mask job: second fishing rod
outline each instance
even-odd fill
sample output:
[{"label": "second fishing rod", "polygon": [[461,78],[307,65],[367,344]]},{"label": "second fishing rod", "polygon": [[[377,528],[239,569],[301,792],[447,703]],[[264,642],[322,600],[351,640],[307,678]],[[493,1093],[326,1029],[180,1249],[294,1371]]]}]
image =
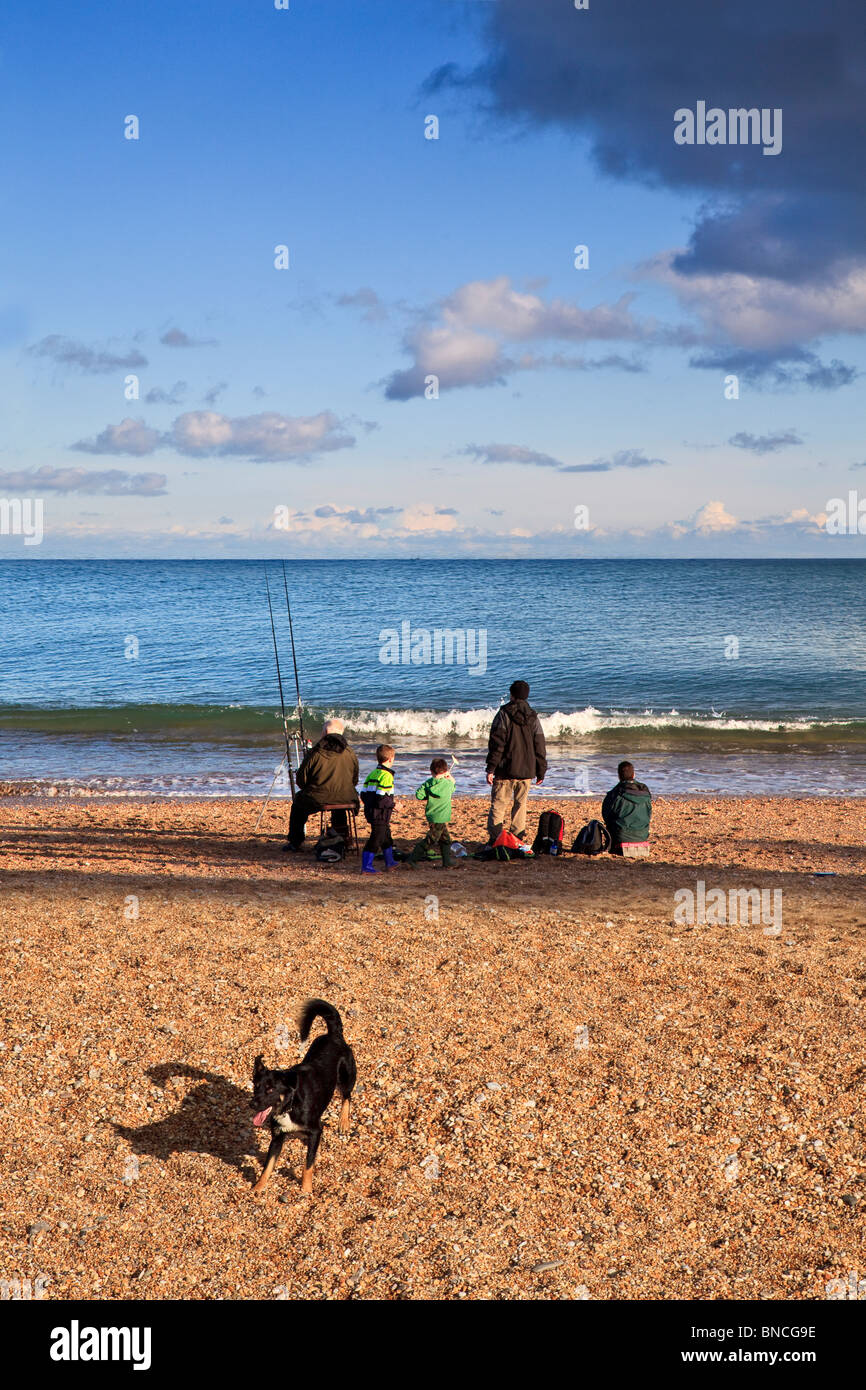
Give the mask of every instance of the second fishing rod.
[{"label": "second fishing rod", "polygon": [[295,790],[294,770],[292,765],[291,742],[288,726],[275,625],[268,578],[267,565],[265,568],[266,590],[278,682],[282,721],[286,750],[285,758],[287,765],[292,799],[294,800]]},{"label": "second fishing rod", "polygon": [[303,714],[303,709],[299,683],[299,679],[291,609],[289,595],[285,561],[282,561],[282,567],[288,620],[295,682],[299,729],[302,749],[306,750],[309,746],[304,733]]}]

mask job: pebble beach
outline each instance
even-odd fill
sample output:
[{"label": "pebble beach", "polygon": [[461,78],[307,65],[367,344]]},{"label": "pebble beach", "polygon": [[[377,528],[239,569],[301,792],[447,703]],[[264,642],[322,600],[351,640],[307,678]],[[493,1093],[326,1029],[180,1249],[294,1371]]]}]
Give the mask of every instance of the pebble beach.
[{"label": "pebble beach", "polygon": [[[0,1274],[56,1299],[824,1299],[832,1282],[866,1272],[863,1001],[866,994],[866,830],[862,800],[659,798],[650,860],[573,858],[396,870],[362,878],[354,858],[332,867],[279,852],[287,808],[273,803],[254,836],[260,802],[45,802],[9,786],[0,802],[0,887],[4,1012],[0,1059],[5,1115],[0,1137],[6,1193]],[[251,1198],[268,1139],[250,1124],[252,1059],[287,1067],[303,1055],[294,1018],[307,997],[323,996],[339,1008],[359,1066],[349,1135],[338,1135],[332,1102],[310,1200],[299,1194],[303,1146],[289,1142],[266,1195]],[[781,931],[759,922],[711,924],[681,920],[675,893],[710,887],[782,891]],[[485,802],[458,798],[452,833],[471,851],[482,839]],[[567,818],[566,843],[599,807],[533,797],[533,813],[556,808]],[[394,817],[395,841],[406,849],[422,831],[421,808],[404,802]]]}]

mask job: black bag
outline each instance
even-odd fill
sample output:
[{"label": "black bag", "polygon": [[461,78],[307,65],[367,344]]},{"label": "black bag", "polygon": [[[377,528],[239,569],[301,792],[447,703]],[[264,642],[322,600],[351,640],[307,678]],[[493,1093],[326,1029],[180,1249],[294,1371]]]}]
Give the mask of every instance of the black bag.
[{"label": "black bag", "polygon": [[491,861],[508,862],[528,858],[522,852],[511,849],[503,845],[498,846],[486,845],[474,853],[472,858],[481,861]]},{"label": "black bag", "polygon": [[340,835],[330,832],[321,836],[315,845],[314,852],[315,859],[319,862],[328,864],[340,862],[344,859],[346,851],[346,843],[344,838]]},{"label": "black bag", "polygon": [[563,846],[564,824],[562,817],[556,812],[546,811],[540,815],[536,836],[532,846],[533,854],[538,855],[547,855],[555,856],[563,854]]},{"label": "black bag", "polygon": [[606,827],[597,820],[592,820],[578,832],[571,849],[573,853],[595,856],[609,850],[611,843],[611,837]]}]

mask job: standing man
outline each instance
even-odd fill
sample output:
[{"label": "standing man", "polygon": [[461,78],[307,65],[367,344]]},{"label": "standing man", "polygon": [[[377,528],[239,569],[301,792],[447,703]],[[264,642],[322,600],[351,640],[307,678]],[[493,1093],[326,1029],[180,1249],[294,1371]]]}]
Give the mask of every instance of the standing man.
[{"label": "standing man", "polygon": [[509,830],[518,838],[525,838],[527,799],[532,779],[540,786],[543,782],[547,768],[545,740],[537,713],[528,704],[529,686],[525,681],[517,680],[510,687],[511,700],[502,706],[493,720],[489,737],[487,760],[487,781],[492,787],[491,805],[488,820],[489,843],[494,843],[503,829]]}]

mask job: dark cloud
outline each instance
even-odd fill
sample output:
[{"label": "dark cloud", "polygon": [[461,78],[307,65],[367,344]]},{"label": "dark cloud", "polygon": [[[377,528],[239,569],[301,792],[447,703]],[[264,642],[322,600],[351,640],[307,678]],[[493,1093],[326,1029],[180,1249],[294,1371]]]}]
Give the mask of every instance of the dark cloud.
[{"label": "dark cloud", "polygon": [[582,473],[605,472],[621,468],[634,469],[666,465],[665,459],[650,456],[638,449],[621,450],[606,458],[598,458],[587,464],[566,465],[551,455],[521,446],[508,444],[492,444],[481,446],[473,444],[459,451],[488,464],[507,463],[553,468],[560,473]]},{"label": "dark cloud", "polygon": [[793,429],[779,431],[773,434],[757,435],[742,431],[731,436],[728,442],[735,447],[761,455],[777,452],[786,448],[801,445],[803,441],[799,434]]},{"label": "dark cloud", "polygon": [[[695,5],[694,0],[669,0],[648,10],[645,0],[624,0],[579,12],[562,0],[499,0],[482,11],[489,55],[470,73],[447,63],[428,79],[427,94],[457,87],[481,94],[490,113],[529,123],[559,125],[587,136],[600,167],[610,174],[677,187],[862,194],[859,157],[866,67],[866,32],[860,0],[836,0],[820,7],[811,0],[729,0],[724,6]],[[783,108],[784,142],[782,156],[764,157],[760,147],[677,145],[673,139],[673,112],[693,106],[698,98],[723,108]]]},{"label": "dark cloud", "polygon": [[364,287],[351,294],[343,294],[337,297],[335,301],[338,307],[348,307],[357,308],[363,311],[361,315],[362,320],[368,322],[378,322],[387,318],[388,310],[378,295],[372,288]]},{"label": "dark cloud", "polygon": [[149,404],[163,404],[178,405],[183,402],[184,395],[188,388],[186,382],[178,380],[169,391],[159,387],[151,388],[144,397],[145,402]]},{"label": "dark cloud", "polygon": [[41,492],[148,496],[163,495],[166,491],[166,476],[155,473],[131,474],[123,470],[96,471],[79,468],[56,468],[44,466],[40,468],[0,473],[0,489],[9,492],[25,492],[37,494]]},{"label": "dark cloud", "polygon": [[160,341],[163,345],[175,348],[189,348],[207,346],[217,346],[216,341],[212,339],[202,340],[194,339],[183,330],[173,327],[161,336]]},{"label": "dark cloud", "polygon": [[691,234],[687,250],[673,259],[673,268],[681,274],[730,272],[784,281],[795,285],[830,279],[850,261],[866,253],[866,200],[860,195],[804,193],[747,195],[737,207],[709,207],[700,217]]},{"label": "dark cloud", "polygon": [[50,359],[59,365],[73,368],[88,374],[107,374],[115,371],[136,369],[147,366],[147,358],[135,348],[122,353],[105,348],[101,349],[94,348],[54,333],[27,348],[29,354]]},{"label": "dark cloud", "polygon": [[[486,54],[470,72],[445,63],[427,81],[427,94],[453,91],[485,113],[498,129],[558,126],[586,143],[600,169],[611,177],[706,195],[685,248],[671,260],[669,287],[708,321],[705,342],[769,350],[803,346],[835,332],[866,332],[866,300],[862,272],[866,254],[866,186],[862,173],[863,112],[866,107],[866,24],[861,0],[761,0],[730,0],[715,6],[680,0],[649,6],[645,0],[619,0],[578,11],[566,0],[498,0],[476,8]],[[676,144],[673,114],[700,101],[710,108],[782,111],[782,138],[780,153],[766,155],[761,144]],[[776,384],[832,389],[852,379],[843,363],[786,364]],[[762,384],[772,384],[775,370],[768,362]]]},{"label": "dark cloud", "polygon": [[521,446],[510,444],[490,444],[483,446],[471,444],[459,452],[475,458],[484,463],[491,464],[512,463],[562,469],[561,461],[549,455]]},{"label": "dark cloud", "polygon": [[799,348],[789,348],[782,350],[750,350],[746,349],[703,354],[691,358],[690,365],[697,368],[714,370],[737,375],[745,382],[758,388],[784,389],[802,385],[814,390],[835,390],[848,385],[861,374],[856,368],[834,358],[826,365],[815,353]]},{"label": "dark cloud", "polygon": [[576,360],[572,362],[561,360],[558,354],[553,355],[550,365],[567,368],[572,366],[576,369],[585,371],[616,370],[634,374],[643,373],[648,370],[646,363],[634,358],[626,358],[619,354],[613,353],[600,358],[585,360]]},{"label": "dark cloud", "polygon": [[229,386],[227,382],[223,381],[217,383],[206,392],[203,398],[204,403],[210,405],[214,405]]},{"label": "dark cloud", "polygon": [[370,524],[375,524],[383,517],[399,515],[404,509],[396,507],[367,508],[363,510],[355,509],[343,509],[335,507],[331,504],[326,504],[315,509],[313,515],[322,519],[336,517],[355,525]]},{"label": "dark cloud", "polygon": [[666,466],[667,461],[661,458],[649,456],[639,449],[619,450],[608,458],[598,458],[589,464],[581,465],[563,465],[560,471],[567,473],[607,472],[618,468],[639,469],[660,466]]}]

